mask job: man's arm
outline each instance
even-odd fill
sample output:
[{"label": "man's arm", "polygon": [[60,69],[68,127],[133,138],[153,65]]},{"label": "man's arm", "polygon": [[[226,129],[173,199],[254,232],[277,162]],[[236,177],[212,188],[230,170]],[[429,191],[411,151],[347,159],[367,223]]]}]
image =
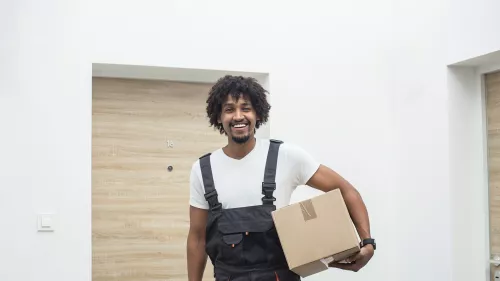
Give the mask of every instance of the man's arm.
[{"label": "man's arm", "polygon": [[187,243],[187,256],[188,278],[189,281],[201,281],[205,270],[207,260],[207,256],[205,250],[205,240],[206,232],[205,232],[208,213],[207,210],[201,209],[191,206],[190,207],[190,226],[188,234]]},{"label": "man's arm", "polygon": [[[351,218],[361,239],[371,238],[370,228],[370,224],[366,207],[358,191],[345,179],[331,169],[317,162],[313,157],[303,150],[297,147],[290,146],[288,152],[289,160],[295,164],[298,182],[297,180],[298,185],[306,185],[315,188],[324,192],[328,192],[335,189],[339,189],[342,194]],[[332,262],[329,266],[357,272],[367,264],[374,254],[374,249],[372,245],[368,244],[360,249],[358,253],[351,257],[349,257],[344,261],[348,263],[340,263],[337,261]]]},{"label": "man's arm", "polygon": [[370,229],[370,224],[367,209],[358,191],[346,180],[333,170],[321,164],[319,168],[314,175],[308,180],[307,185],[322,191],[327,192],[338,188],[341,192],[351,217],[361,239],[371,238]]}]

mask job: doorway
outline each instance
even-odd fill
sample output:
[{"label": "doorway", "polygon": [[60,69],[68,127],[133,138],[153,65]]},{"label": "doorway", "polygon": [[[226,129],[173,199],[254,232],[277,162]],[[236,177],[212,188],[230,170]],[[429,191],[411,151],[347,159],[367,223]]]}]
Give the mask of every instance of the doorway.
[{"label": "doorway", "polygon": [[[500,72],[489,73],[484,75],[484,80],[486,104],[487,130],[487,156],[489,196],[489,222],[490,252],[495,260],[495,256],[500,257]],[[491,279],[493,281],[495,272],[500,269],[493,263],[490,271]]]},{"label": "doorway", "polygon": [[[93,77],[92,94],[92,281],[144,281],[187,280],[186,251],[186,241],[189,224],[189,177],[192,165],[199,157],[226,144],[226,138],[209,126],[205,116],[206,97],[212,84],[136,79],[106,78]],[[208,260],[204,279],[213,279],[213,268]]]}]

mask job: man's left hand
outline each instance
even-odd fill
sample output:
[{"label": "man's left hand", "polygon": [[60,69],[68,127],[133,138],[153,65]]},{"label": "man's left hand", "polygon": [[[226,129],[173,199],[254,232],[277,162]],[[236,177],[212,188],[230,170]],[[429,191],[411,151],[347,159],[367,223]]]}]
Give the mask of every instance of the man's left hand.
[{"label": "man's left hand", "polygon": [[357,272],[361,269],[367,264],[374,254],[374,249],[372,245],[367,245],[363,247],[362,247],[359,252],[355,255],[346,259],[346,263],[335,262],[335,261],[329,264],[329,267],[340,268],[338,269],[348,270],[352,271]]}]

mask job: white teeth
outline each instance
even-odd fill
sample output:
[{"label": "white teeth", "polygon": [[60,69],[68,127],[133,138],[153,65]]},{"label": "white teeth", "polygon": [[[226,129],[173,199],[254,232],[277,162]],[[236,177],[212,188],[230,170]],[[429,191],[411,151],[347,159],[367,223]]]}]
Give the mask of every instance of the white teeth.
[{"label": "white teeth", "polygon": [[235,125],[234,126],[234,127],[239,128],[245,127],[247,125],[245,124],[237,124]]}]

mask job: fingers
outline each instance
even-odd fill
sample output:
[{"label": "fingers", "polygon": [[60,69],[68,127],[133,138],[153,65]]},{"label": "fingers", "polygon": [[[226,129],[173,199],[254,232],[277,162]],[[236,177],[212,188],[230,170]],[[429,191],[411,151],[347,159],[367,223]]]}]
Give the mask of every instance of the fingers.
[{"label": "fingers", "polygon": [[343,262],[333,262],[328,265],[331,267],[357,272],[364,266],[363,261],[363,256],[361,253],[357,253],[357,254],[345,259],[345,263]]},{"label": "fingers", "polygon": [[357,261],[355,260],[359,260],[363,257],[361,253],[357,253],[357,254],[347,258],[346,261],[347,263],[351,263]]},{"label": "fingers", "polygon": [[357,262],[355,261],[361,260],[363,256],[362,255],[358,253],[345,259],[341,261],[335,262],[338,264],[354,264]]},{"label": "fingers", "polygon": [[337,268],[341,269],[346,270],[357,272],[361,269],[366,265],[373,255],[373,253],[368,250],[364,248],[359,252],[351,256],[340,262],[336,261],[329,264],[329,267]]},{"label": "fingers", "polygon": [[347,270],[355,272],[359,271],[359,265],[358,265],[355,263],[339,263],[336,262],[329,264],[330,267],[337,268],[344,270]]}]

